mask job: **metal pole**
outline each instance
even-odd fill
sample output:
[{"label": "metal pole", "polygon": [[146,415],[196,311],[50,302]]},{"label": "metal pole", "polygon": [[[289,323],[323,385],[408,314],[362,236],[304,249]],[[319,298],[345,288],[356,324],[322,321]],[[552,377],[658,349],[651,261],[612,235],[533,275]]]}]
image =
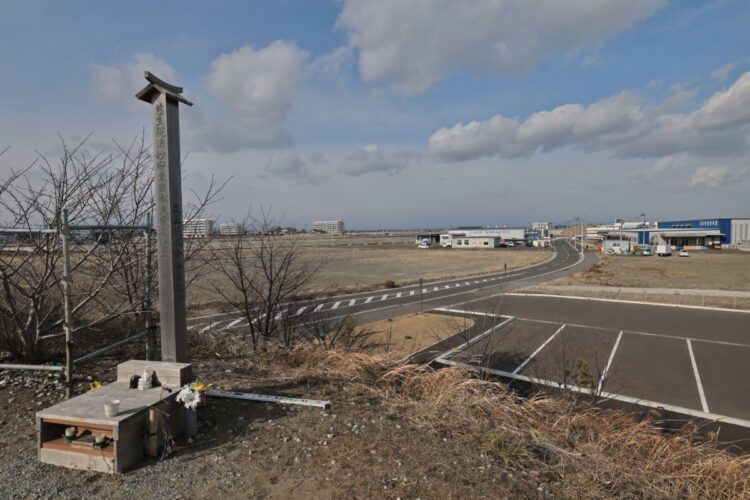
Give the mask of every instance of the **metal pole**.
[{"label": "metal pole", "polygon": [[152,240],[152,215],[149,211],[147,215],[146,240],[145,284],[144,311],[146,342],[146,360],[155,360],[155,329],[153,324],[152,311]]},{"label": "metal pole", "polygon": [[72,286],[70,270],[70,258],[69,241],[70,231],[68,223],[68,213],[67,209],[63,209],[62,214],[62,220],[60,237],[61,237],[63,257],[63,273],[62,282],[64,306],[64,322],[66,361],[66,367],[65,371],[66,379],[66,398],[72,397],[73,381],[73,340],[72,335],[73,325],[73,321],[71,301]]}]

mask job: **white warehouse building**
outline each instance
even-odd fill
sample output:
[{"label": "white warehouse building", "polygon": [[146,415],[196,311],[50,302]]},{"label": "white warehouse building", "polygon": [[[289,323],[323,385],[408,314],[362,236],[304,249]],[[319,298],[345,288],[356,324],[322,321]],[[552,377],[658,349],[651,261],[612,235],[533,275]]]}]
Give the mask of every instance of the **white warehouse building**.
[{"label": "white warehouse building", "polygon": [[211,236],[213,232],[214,220],[206,219],[195,219],[193,220],[183,220],[183,237],[188,238],[193,238],[198,237],[203,238]]},{"label": "white warehouse building", "polygon": [[344,220],[336,220],[334,221],[314,221],[311,229],[315,232],[320,232],[330,234],[342,234],[344,231]]}]

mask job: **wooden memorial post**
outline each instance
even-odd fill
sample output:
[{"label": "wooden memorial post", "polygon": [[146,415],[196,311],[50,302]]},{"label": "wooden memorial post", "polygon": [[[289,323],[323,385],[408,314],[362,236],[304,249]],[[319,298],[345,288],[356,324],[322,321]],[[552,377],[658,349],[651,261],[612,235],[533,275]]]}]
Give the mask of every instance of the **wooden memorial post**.
[{"label": "wooden memorial post", "polygon": [[157,222],[157,240],[161,345],[161,361],[187,362],[187,341],[183,235],[182,221],[181,169],[178,103],[193,106],[181,94],[184,89],[164,82],[146,70],[145,77],[149,84],[136,94],[137,98],[152,105],[153,121],[153,137]]}]

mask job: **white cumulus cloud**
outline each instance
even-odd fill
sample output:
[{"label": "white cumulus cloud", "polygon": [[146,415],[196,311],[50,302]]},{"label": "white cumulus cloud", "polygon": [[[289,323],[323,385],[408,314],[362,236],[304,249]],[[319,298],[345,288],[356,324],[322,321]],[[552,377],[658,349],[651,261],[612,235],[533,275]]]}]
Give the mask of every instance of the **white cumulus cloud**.
[{"label": "white cumulus cloud", "polygon": [[359,176],[372,173],[382,172],[388,174],[394,174],[408,167],[411,161],[415,159],[416,154],[406,151],[400,151],[392,153],[387,153],[384,149],[379,146],[371,144],[357,149],[345,156],[338,167],[338,172],[350,176]]},{"label": "white cumulus cloud", "polygon": [[509,158],[550,151],[564,147],[572,147],[586,151],[606,151],[619,158],[653,158],[681,154],[704,156],[718,156],[743,154],[750,145],[750,72],[744,74],[730,87],[717,92],[691,112],[674,112],[668,98],[662,105],[646,105],[637,94],[626,91],[604,98],[589,105],[569,104],[532,114],[524,120],[498,115],[484,121],[476,121],[439,129],[429,138],[428,149],[431,155],[439,160],[449,162],[492,156]]},{"label": "white cumulus cloud", "polygon": [[139,53],[134,55],[133,59],[120,64],[108,65],[93,65],[92,87],[96,95],[105,100],[127,105],[137,104],[135,94],[148,83],[144,78],[144,73],[147,69],[160,78],[170,83],[174,83],[176,72],[170,65],[154,55],[149,53]]},{"label": "white cumulus cloud", "polygon": [[226,119],[195,118],[191,125],[196,129],[196,136],[211,149],[224,152],[232,152],[245,148],[269,148],[291,144],[291,138],[284,128],[284,121],[294,101],[295,96],[303,78],[304,67],[308,54],[292,43],[280,40],[260,48],[244,46],[227,54],[223,54],[213,61],[207,80],[208,91],[226,110]]},{"label": "white cumulus cloud", "polygon": [[407,95],[423,91],[455,71],[472,71],[480,74],[503,75],[523,73],[555,54],[579,50],[588,45],[594,45],[624,30],[638,20],[648,16],[665,4],[666,0],[473,0],[468,3],[456,0],[346,0],[336,24],[348,34],[349,46],[359,51],[359,66],[362,79],[369,81],[381,81]]}]

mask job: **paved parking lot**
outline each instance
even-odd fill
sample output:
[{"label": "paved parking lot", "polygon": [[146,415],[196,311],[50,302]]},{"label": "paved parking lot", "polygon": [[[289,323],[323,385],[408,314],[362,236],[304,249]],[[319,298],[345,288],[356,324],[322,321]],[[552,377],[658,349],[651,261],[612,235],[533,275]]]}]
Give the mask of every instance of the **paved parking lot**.
[{"label": "paved parking lot", "polygon": [[[631,329],[600,326],[596,321],[586,324],[506,315],[504,326],[461,345],[438,358],[438,362],[462,366],[479,366],[499,376],[582,392],[598,394],[604,397],[750,427],[750,342],[737,341],[739,335],[728,321],[724,332],[720,323],[711,331],[704,331],[700,338],[682,334],[680,329]],[[471,307],[465,314],[477,314],[477,307]],[[448,314],[462,314],[453,308]],[[597,308],[597,303],[590,303],[588,307]]]}]

